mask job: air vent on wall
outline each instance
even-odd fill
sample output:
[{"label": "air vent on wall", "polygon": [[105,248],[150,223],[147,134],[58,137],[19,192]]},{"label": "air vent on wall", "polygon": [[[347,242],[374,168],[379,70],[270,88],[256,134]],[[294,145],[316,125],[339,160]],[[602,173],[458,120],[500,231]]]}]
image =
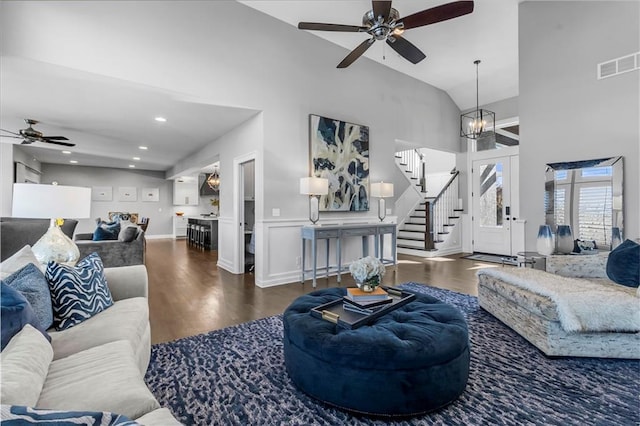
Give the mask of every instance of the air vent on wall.
[{"label": "air vent on wall", "polygon": [[628,72],[640,69],[640,52],[639,52],[598,64],[597,67],[597,78],[602,79]]}]

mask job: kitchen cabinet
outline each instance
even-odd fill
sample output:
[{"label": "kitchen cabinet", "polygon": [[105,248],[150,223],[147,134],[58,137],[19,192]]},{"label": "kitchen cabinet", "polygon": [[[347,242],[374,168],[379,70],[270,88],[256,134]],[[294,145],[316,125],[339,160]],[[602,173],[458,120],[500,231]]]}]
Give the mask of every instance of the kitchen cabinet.
[{"label": "kitchen cabinet", "polygon": [[173,225],[173,232],[174,238],[186,238],[187,234],[187,230],[188,218],[183,216],[174,216]]},{"label": "kitchen cabinet", "polygon": [[197,178],[193,180],[174,180],[173,203],[175,205],[199,205],[199,194],[198,183]]}]

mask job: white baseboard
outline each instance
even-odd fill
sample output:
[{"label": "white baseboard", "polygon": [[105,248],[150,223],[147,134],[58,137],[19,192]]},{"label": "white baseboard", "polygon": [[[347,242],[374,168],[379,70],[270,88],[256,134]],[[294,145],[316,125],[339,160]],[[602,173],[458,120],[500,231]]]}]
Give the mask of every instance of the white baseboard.
[{"label": "white baseboard", "polygon": [[151,235],[145,234],[145,238],[148,239],[174,239],[174,235],[172,234],[159,234]]}]

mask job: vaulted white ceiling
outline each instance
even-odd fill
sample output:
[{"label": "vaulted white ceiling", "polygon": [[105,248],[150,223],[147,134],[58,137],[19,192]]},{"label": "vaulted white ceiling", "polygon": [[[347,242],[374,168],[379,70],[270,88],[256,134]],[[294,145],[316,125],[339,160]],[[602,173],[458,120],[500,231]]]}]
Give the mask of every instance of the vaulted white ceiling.
[{"label": "vaulted white ceiling", "polygon": [[[42,122],[35,127],[46,135],[64,135],[78,145],[71,149],[73,158],[81,165],[126,168],[133,163],[138,169],[167,170],[178,161],[191,155],[257,113],[256,109],[224,106],[112,77],[119,66],[127,67],[129,63],[105,57],[103,65],[111,69],[111,76],[73,69],[77,58],[55,56],[52,44],[45,41],[50,25],[74,30],[68,34],[82,33],[82,28],[108,23],[103,32],[89,31],[92,35],[110,39],[110,46],[128,41],[118,33],[118,26],[124,16],[104,17],[104,10],[88,1],[56,4],[44,2],[2,2],[2,56],[0,78],[0,127],[14,132],[25,127],[23,119],[32,118]],[[365,54],[368,58],[446,91],[462,111],[475,106],[475,59],[480,59],[480,103],[485,104],[518,95],[517,48],[517,0],[477,0],[473,14],[408,31],[404,36],[426,53],[427,59],[416,65],[404,60],[382,42],[378,42]],[[241,1],[241,3],[267,14],[264,19],[278,19],[294,26],[299,20],[359,25],[363,14],[372,7],[369,0],[333,1],[290,0],[284,1]],[[363,34],[314,32],[317,36],[344,47],[344,55],[326,58],[327,65],[333,67],[351,50],[367,37]],[[71,157],[60,152],[66,148],[44,144],[22,145],[26,151],[43,163],[67,163]],[[177,18],[173,27],[165,29],[181,38],[193,37],[193,46],[203,46],[213,30],[200,31]],[[447,2],[434,0],[394,0],[393,5],[403,16]],[[151,36],[134,39],[141,55],[162,49]],[[136,7],[154,9],[179,5],[163,2],[140,2]],[[186,45],[184,55],[175,58],[189,61],[197,59],[197,48]],[[261,36],[259,26],[243,27],[239,22],[237,30]],[[140,22],[140,28],[159,30],[150,15],[149,22]],[[184,2],[180,7],[199,7],[199,2]],[[19,143],[19,140],[1,137],[1,143]],[[156,116],[168,117],[166,124],[153,121]],[[100,44],[103,40],[88,40],[85,45]],[[23,49],[22,45],[36,46],[38,51]],[[137,147],[141,145],[150,147],[141,154]],[[31,44],[22,42],[26,36]]]}]

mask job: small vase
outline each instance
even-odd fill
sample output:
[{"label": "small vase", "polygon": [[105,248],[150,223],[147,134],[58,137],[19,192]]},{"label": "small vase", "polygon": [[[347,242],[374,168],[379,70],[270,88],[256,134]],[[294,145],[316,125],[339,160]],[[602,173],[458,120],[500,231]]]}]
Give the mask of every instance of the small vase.
[{"label": "small vase", "polygon": [[564,254],[568,254],[572,252],[574,247],[574,242],[570,225],[558,225],[557,230],[557,249],[558,253]]},{"label": "small vase", "polygon": [[367,281],[368,282],[360,282],[356,281],[356,284],[360,290],[367,293],[372,292],[374,291],[378,284]]},{"label": "small vase", "polygon": [[540,225],[537,240],[537,252],[542,255],[549,255],[553,254],[554,250],[554,246],[553,235],[551,229],[549,225]]}]

